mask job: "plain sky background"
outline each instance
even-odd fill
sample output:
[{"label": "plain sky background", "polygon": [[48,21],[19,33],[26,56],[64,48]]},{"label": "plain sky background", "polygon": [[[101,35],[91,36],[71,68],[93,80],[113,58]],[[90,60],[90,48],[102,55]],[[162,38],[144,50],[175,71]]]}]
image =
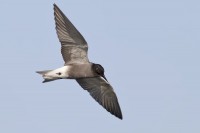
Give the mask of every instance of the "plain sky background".
[{"label": "plain sky background", "polygon": [[[0,0],[0,62],[1,73],[0,80],[0,133],[70,133],[80,132],[87,133],[200,133],[200,5],[199,0],[143,0],[139,1],[131,0],[103,0],[99,1],[89,0],[36,0],[32,1],[22,0]],[[60,80],[44,84],[41,76],[35,73],[36,70],[54,69],[63,66],[63,61],[60,52],[60,44],[56,35],[53,11],[53,3],[56,3],[65,14],[72,22],[86,39],[89,45],[89,55],[90,61],[102,64],[105,69],[107,78],[112,85],[117,95],[123,114],[124,119],[120,120],[115,117],[102,108],[99,104],[92,99],[88,92],[83,90],[74,80]]]}]

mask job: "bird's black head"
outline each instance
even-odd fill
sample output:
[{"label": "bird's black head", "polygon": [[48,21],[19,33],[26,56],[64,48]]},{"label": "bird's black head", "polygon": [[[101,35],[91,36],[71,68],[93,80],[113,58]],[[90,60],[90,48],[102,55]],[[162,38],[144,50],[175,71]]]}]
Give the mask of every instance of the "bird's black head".
[{"label": "bird's black head", "polygon": [[93,63],[92,66],[93,71],[98,75],[101,76],[106,80],[107,80],[105,77],[104,72],[104,68],[99,64],[97,64]]}]

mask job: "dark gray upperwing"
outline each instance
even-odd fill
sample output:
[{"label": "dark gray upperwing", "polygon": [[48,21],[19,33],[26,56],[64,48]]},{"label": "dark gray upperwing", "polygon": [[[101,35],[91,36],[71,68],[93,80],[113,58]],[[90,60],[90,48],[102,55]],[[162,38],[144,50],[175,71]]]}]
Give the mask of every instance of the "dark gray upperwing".
[{"label": "dark gray upperwing", "polygon": [[93,98],[109,112],[119,118],[122,119],[122,115],[121,111],[116,94],[115,93],[113,90],[112,86],[105,80],[104,81],[103,77],[94,77],[92,78],[84,78],[76,79],[76,80],[82,88],[88,91]]},{"label": "dark gray upperwing", "polygon": [[57,34],[60,42],[61,42],[62,48],[61,46],[61,51],[65,64],[78,63],[82,63],[89,62],[87,55],[88,48],[87,43],[83,37],[80,33],[74,26],[70,21],[58,7],[55,3],[54,5],[54,12],[56,27]]}]

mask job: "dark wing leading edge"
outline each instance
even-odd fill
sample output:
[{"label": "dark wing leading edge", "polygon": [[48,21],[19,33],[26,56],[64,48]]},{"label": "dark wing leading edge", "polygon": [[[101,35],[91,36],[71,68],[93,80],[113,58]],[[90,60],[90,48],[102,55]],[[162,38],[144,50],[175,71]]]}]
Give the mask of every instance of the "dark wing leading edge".
[{"label": "dark wing leading edge", "polygon": [[119,118],[122,119],[122,115],[121,111],[116,94],[115,93],[113,90],[112,86],[105,80],[104,81],[103,77],[94,77],[92,78],[86,78],[76,79],[76,80],[82,88],[88,91],[93,98],[109,112]]},{"label": "dark wing leading edge", "polygon": [[73,25],[70,21],[58,7],[55,3],[54,5],[54,12],[56,27],[57,34],[60,42],[61,42],[62,48],[61,46],[61,51],[65,64],[78,63],[82,63],[89,62],[87,55],[88,48],[87,43],[83,37],[80,33]]}]

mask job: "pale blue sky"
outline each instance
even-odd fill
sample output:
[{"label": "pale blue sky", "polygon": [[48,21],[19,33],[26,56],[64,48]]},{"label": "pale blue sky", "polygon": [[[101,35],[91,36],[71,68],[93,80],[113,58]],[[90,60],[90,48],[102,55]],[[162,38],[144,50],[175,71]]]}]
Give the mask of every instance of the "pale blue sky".
[{"label": "pale blue sky", "polygon": [[[99,1],[89,0],[49,0],[43,1],[39,0],[35,0],[31,2],[24,0],[11,1],[7,0],[1,0],[0,9],[0,32],[1,36],[0,43],[1,76],[0,89],[0,133],[64,133],[68,132],[99,133],[200,133],[200,113],[200,20],[199,16],[200,10],[199,6],[200,2],[196,0],[169,0],[165,1],[153,0],[143,0],[139,1],[129,0],[118,1],[114,0],[103,0]],[[60,44],[56,35],[53,12],[53,3],[56,3],[82,34],[89,44],[89,57],[91,61],[102,64],[105,69],[107,78],[114,88],[119,100],[123,114],[124,119],[121,121],[106,111],[90,97],[89,93],[85,91],[73,80],[61,80],[43,84],[41,76],[35,73],[36,70],[54,69],[62,66],[64,62],[61,57],[60,50]]]}]

